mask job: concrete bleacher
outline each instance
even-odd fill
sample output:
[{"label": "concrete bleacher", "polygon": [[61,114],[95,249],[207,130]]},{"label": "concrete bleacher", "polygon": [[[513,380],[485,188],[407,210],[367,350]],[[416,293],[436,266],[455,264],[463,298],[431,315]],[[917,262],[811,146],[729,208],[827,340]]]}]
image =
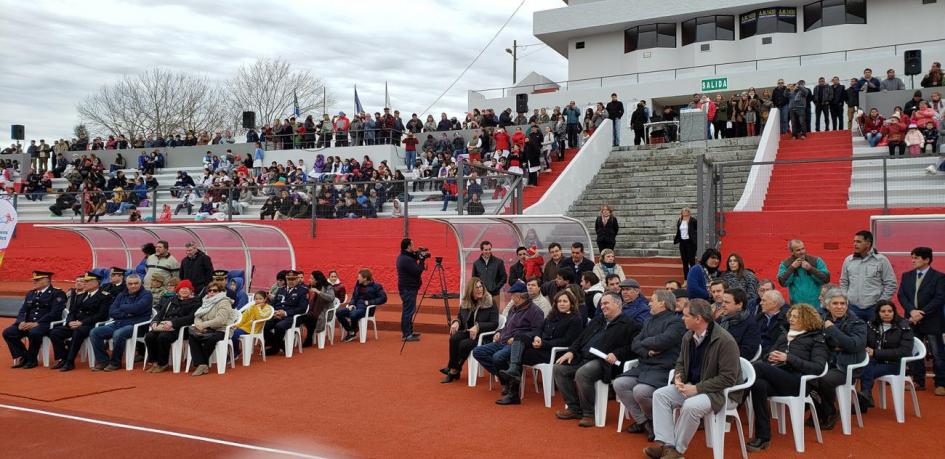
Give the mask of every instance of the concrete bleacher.
[{"label": "concrete bleacher", "polygon": [[[31,201],[20,195],[17,200],[17,210],[20,221],[79,222],[80,217],[69,210],[64,211],[62,217],[55,216],[49,210],[49,206],[55,203],[56,192],[46,194],[42,201]],[[451,202],[446,212],[442,210],[442,195],[438,188],[431,191],[432,184],[427,182],[427,190],[414,192],[409,184],[412,199],[409,204],[409,212],[411,216],[440,215],[447,213],[456,213],[456,202]],[[157,194],[157,211],[159,215],[164,204],[168,204],[174,210],[180,200],[171,196],[169,189],[175,183],[178,170],[185,171],[195,179],[203,175],[203,167],[184,167],[182,168],[167,168],[158,171],[154,176],[160,185]],[[233,214],[233,220],[257,220],[262,206],[268,196],[261,194],[253,198],[248,208],[241,215]],[[494,213],[501,200],[491,199],[494,189],[484,186],[484,197],[482,201],[487,213]],[[107,215],[100,218],[104,222],[116,222],[129,221],[127,212],[122,215]],[[393,216],[392,196],[383,207],[383,212],[378,213],[379,218]],[[66,178],[53,179],[53,189],[65,189],[68,185]],[[195,216],[182,213],[171,218],[175,221],[193,221]],[[152,215],[152,206],[140,209],[143,218]],[[124,169],[125,175],[131,177],[136,169]],[[200,206],[198,199],[193,212]]]},{"label": "concrete bleacher", "polygon": [[[945,175],[931,175],[927,173],[926,168],[937,161],[936,157],[909,157],[908,152],[906,157],[887,157],[886,162],[886,193],[889,207],[945,207]],[[861,160],[852,162],[852,175],[847,204],[848,208],[884,208],[883,159],[874,160]],[[888,156],[888,148],[884,146],[872,148],[861,135],[853,135],[853,157],[874,156]]]}]

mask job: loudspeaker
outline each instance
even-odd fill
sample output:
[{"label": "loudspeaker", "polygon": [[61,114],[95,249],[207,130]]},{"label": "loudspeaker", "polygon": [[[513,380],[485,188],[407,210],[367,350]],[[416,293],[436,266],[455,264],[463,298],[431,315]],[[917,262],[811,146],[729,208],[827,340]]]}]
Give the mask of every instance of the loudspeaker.
[{"label": "loudspeaker", "polygon": [[516,113],[528,113],[528,93],[516,94]]},{"label": "loudspeaker", "polygon": [[25,140],[25,129],[23,125],[11,125],[11,138],[14,140]]},{"label": "loudspeaker", "polygon": [[922,65],[921,50],[908,50],[904,52],[904,74],[909,76],[922,74]]},{"label": "loudspeaker", "polygon": [[242,114],[242,127],[245,129],[255,129],[255,112],[249,111],[244,111]]}]

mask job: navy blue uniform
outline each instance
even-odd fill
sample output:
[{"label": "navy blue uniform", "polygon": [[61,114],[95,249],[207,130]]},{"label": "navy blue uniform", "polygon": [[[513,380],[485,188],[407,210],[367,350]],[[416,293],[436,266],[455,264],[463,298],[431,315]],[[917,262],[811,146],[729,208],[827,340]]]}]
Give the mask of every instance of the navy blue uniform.
[{"label": "navy blue uniform", "polygon": [[[57,360],[64,360],[68,363],[74,363],[75,358],[82,343],[89,335],[96,323],[107,321],[110,306],[114,298],[107,292],[101,289],[91,292],[86,292],[75,296],[70,305],[69,312],[64,324],[53,327],[48,334],[54,350],[54,355]],[[68,325],[76,320],[82,323],[74,329]]]},{"label": "navy blue uniform", "polygon": [[[28,293],[14,323],[3,331],[2,335],[14,359],[25,358],[26,365],[35,366],[43,338],[49,330],[51,322],[61,320],[63,311],[66,305],[66,294],[61,290],[50,286],[40,291],[33,290]],[[19,326],[23,323],[37,323],[37,326],[29,330],[20,330]],[[28,347],[23,345],[22,338],[28,338]]]},{"label": "navy blue uniform", "polygon": [[270,352],[275,352],[284,346],[284,337],[287,330],[291,328],[293,315],[305,313],[308,306],[308,289],[304,284],[300,283],[294,287],[285,287],[279,288],[273,297],[271,303],[275,311],[282,310],[287,314],[284,318],[279,318],[275,316],[265,324],[266,341],[271,347]]}]

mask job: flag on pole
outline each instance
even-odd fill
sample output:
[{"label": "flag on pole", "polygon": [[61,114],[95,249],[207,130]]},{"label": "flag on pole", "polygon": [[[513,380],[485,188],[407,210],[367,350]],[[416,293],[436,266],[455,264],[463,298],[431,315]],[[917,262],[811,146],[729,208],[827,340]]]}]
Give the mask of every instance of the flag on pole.
[{"label": "flag on pole", "polygon": [[354,89],[354,114],[363,113],[364,109],[359,98],[356,86],[355,84]]},{"label": "flag on pole", "polygon": [[388,90],[388,83],[389,82],[385,81],[385,103],[384,107],[389,109],[391,105]]},{"label": "flag on pole", "polygon": [[301,114],[298,100],[296,91],[293,91],[294,100],[293,104],[294,110],[293,112],[296,118],[300,117]]}]

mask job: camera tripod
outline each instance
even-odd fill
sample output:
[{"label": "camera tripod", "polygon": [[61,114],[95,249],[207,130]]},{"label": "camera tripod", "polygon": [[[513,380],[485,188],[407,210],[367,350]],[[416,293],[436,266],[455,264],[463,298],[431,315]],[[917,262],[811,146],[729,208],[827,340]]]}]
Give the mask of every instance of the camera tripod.
[{"label": "camera tripod", "polygon": [[[412,326],[419,311],[424,300],[427,298],[427,293],[433,284],[434,278],[438,278],[439,285],[447,322],[447,329],[452,321],[451,313],[448,302],[449,294],[448,294],[444,268],[442,264],[443,257],[435,257],[435,265],[429,276],[426,284],[414,311],[413,315],[410,319]],[[402,353],[408,341],[403,341],[401,352]]]}]

